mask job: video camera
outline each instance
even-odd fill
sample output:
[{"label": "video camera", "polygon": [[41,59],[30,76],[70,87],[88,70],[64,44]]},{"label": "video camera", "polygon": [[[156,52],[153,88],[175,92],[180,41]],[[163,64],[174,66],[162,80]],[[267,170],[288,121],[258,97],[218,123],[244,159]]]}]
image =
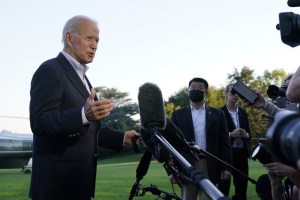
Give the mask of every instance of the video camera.
[{"label": "video camera", "polygon": [[267,95],[268,93],[269,98],[271,98],[278,107],[283,109],[288,110],[298,111],[298,108],[296,103],[292,103],[286,96],[286,91],[288,87],[286,84],[283,84],[279,87],[275,85],[269,85],[267,91]]},{"label": "video camera", "polygon": [[250,158],[255,161],[256,160],[257,160],[262,164],[266,164],[271,163],[275,161],[273,153],[268,149],[266,145],[262,143],[258,143],[253,150]]},{"label": "video camera", "polygon": [[[279,13],[279,24],[277,24],[276,29],[280,31],[281,35],[281,39],[283,43],[288,45],[292,47],[297,47],[300,43],[300,17],[299,15],[292,12],[282,12],[284,13]],[[287,4],[291,7],[299,7],[300,5],[300,0],[288,0]]]},{"label": "video camera", "polygon": [[275,116],[275,120],[267,132],[267,138],[268,144],[271,150],[278,159],[282,162],[289,165],[296,166],[297,161],[300,159],[300,133],[299,135],[300,127],[300,116],[299,112],[296,112],[288,110],[278,112]]}]

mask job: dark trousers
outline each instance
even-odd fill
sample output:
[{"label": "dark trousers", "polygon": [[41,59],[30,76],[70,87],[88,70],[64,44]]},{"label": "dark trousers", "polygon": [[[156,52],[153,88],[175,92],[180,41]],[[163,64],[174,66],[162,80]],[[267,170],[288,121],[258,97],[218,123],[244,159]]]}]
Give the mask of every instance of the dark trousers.
[{"label": "dark trousers", "polygon": [[[232,156],[233,160],[233,167],[237,169],[243,173],[248,176],[249,173],[248,160],[247,152],[245,148],[239,149],[237,149],[233,148]],[[235,194],[232,199],[245,200],[247,199],[247,190],[248,182],[247,178],[237,173],[233,170],[232,171],[233,182],[234,184],[235,190]],[[218,185],[219,190],[226,196],[228,196],[230,188],[231,180],[227,180],[229,181],[221,181]]]}]

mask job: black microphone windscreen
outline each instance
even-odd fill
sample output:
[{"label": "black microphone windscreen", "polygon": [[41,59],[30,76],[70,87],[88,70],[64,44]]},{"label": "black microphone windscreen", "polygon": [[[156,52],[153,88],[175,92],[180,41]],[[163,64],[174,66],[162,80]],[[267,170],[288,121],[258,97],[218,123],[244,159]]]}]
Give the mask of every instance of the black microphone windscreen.
[{"label": "black microphone windscreen", "polygon": [[148,150],[146,150],[143,156],[140,161],[138,166],[136,170],[136,178],[140,180],[145,176],[147,172],[151,161],[152,155],[152,153]]},{"label": "black microphone windscreen", "polygon": [[164,129],[166,125],[166,121],[164,105],[163,99],[161,91],[158,86],[152,83],[146,83],[139,87],[138,100],[139,108],[141,124],[145,129],[156,127],[159,128]]}]

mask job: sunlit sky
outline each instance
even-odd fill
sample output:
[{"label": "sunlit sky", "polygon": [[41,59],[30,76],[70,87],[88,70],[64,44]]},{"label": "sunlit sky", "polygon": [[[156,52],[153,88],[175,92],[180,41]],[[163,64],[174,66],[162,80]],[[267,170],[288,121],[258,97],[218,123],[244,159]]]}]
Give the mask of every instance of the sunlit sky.
[{"label": "sunlit sky", "polygon": [[96,57],[93,63],[89,64],[90,68],[87,75],[94,87],[99,86],[113,87],[123,92],[128,92],[133,102],[137,102],[138,88],[147,81],[159,85],[165,99],[186,85],[192,77],[203,77],[212,85],[218,87],[226,85],[227,74],[234,72],[234,68],[240,69],[245,66],[254,70],[255,75],[262,75],[264,70],[285,69],[288,74],[295,71],[300,63],[299,54],[300,47],[292,48],[282,43],[279,32],[275,27],[279,20],[278,13],[285,12],[300,13],[300,8],[291,8],[287,6],[287,1],[261,0],[242,1],[232,0],[216,0],[212,1],[188,0],[89,0],[82,1],[74,0],[54,0],[48,1],[28,0],[24,1],[10,0],[0,2],[0,24],[1,28],[0,47],[0,57],[1,69],[0,77],[2,85],[1,89],[0,130],[7,130],[20,133],[31,133],[29,122],[30,81],[34,72],[43,61],[57,56],[62,49],[61,36],[63,27],[66,21],[73,16],[80,14],[89,16],[99,21],[100,33],[100,41]]}]

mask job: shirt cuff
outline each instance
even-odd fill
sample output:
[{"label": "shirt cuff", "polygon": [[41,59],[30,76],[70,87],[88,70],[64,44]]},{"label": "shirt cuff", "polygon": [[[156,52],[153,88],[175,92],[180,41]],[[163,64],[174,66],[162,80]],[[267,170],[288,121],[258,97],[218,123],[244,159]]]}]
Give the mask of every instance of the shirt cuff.
[{"label": "shirt cuff", "polygon": [[84,110],[84,107],[82,107],[82,112],[81,110],[82,117],[82,121],[83,125],[86,125],[90,123],[86,117]]}]

